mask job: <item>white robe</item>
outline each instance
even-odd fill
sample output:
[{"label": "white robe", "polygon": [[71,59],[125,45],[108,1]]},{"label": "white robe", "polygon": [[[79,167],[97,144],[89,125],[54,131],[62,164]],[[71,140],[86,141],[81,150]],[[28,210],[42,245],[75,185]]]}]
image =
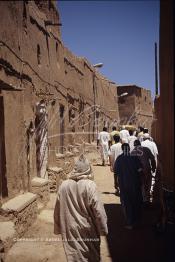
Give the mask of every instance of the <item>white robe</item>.
[{"label": "white robe", "polygon": [[104,131],[103,131],[99,133],[98,136],[99,143],[100,147],[100,152],[102,161],[107,161],[108,159],[108,154],[109,146],[110,136],[108,132]]},{"label": "white robe", "polygon": [[128,139],[129,144],[130,148],[130,152],[135,148],[134,145],[134,141],[137,140],[137,137],[133,135],[131,136],[129,136]]},{"label": "white robe", "polygon": [[121,130],[119,134],[120,136],[121,141],[122,139],[122,143],[128,143],[128,138],[130,137],[129,132],[128,130],[124,129],[125,130]]},{"label": "white robe", "polygon": [[[146,141],[141,142],[141,145],[144,147],[146,147],[150,149],[155,158],[156,163],[156,167],[157,167],[157,163],[158,151],[157,147],[154,141],[150,141],[149,139],[144,140]],[[156,172],[152,173],[152,180],[151,191],[152,193],[154,189],[155,179]]]},{"label": "white robe", "polygon": [[64,181],[61,185],[59,189],[57,202],[55,208],[54,214],[55,226],[54,233],[59,233],[59,225],[60,227],[64,247],[67,259],[68,262],[95,262],[100,261],[100,234],[104,235],[108,233],[107,224],[107,219],[105,211],[103,205],[100,201],[98,195],[96,184],[92,181],[88,179],[81,179],[77,181],[70,179]]},{"label": "white robe", "polygon": [[147,139],[141,143],[141,146],[149,148],[154,156],[156,161],[156,165],[157,167],[157,162],[158,150],[156,145],[155,142],[151,141]]},{"label": "white robe", "polygon": [[119,142],[117,143],[112,145],[110,149],[108,154],[109,154],[111,161],[112,169],[114,166],[114,164],[118,156],[122,154],[123,152],[121,146],[123,145]]}]

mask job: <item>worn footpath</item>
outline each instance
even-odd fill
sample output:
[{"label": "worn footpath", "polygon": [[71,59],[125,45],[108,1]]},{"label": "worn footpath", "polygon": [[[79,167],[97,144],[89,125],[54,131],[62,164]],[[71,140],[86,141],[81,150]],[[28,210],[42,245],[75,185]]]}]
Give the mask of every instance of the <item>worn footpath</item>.
[{"label": "worn footpath", "polygon": [[[101,166],[101,162],[97,153],[91,153],[86,156],[91,160],[95,179],[97,184],[101,199],[104,204],[108,219],[108,225],[109,233],[107,237],[101,237],[101,252],[102,262],[133,262],[169,262],[173,261],[173,235],[171,231],[163,235],[156,234],[153,228],[153,225],[157,219],[156,214],[153,209],[144,210],[142,224],[136,230],[128,230],[124,228],[125,223],[120,203],[119,197],[114,194],[113,179],[113,175],[110,171],[109,166]],[[53,234],[53,213],[55,202],[56,194],[50,194],[50,200],[47,205],[39,214],[37,219],[23,237],[19,239],[15,239],[15,243],[8,253],[5,262],[11,262],[17,261],[20,262],[59,262],[66,262],[66,260],[60,234],[57,236]]]}]

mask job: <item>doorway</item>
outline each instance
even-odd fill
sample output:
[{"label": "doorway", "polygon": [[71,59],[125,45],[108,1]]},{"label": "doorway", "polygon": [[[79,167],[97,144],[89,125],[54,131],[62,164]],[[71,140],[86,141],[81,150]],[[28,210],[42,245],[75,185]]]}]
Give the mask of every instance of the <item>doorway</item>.
[{"label": "doorway", "polygon": [[64,106],[62,105],[60,105],[60,111],[59,109],[60,117],[60,153],[62,153],[63,155],[64,151],[64,133],[65,129],[64,114]]},{"label": "doorway", "polygon": [[5,147],[5,143],[4,126],[4,103],[3,98],[4,97],[0,96],[0,192],[1,200],[2,202],[2,198],[8,197],[7,179],[6,176],[6,164]]}]

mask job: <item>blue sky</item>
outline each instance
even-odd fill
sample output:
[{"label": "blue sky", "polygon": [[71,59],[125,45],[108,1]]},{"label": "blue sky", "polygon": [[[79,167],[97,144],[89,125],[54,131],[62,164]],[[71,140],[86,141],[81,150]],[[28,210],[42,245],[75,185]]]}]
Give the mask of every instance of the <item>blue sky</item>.
[{"label": "blue sky", "polygon": [[100,69],[100,72],[112,81],[116,82],[118,85],[133,84],[152,90],[152,96],[154,96],[155,82],[154,49],[154,43],[159,41],[159,0],[135,1],[63,1],[57,1],[62,24],[61,30],[63,42],[75,55],[86,57],[90,63],[95,64],[101,62],[105,65]]}]

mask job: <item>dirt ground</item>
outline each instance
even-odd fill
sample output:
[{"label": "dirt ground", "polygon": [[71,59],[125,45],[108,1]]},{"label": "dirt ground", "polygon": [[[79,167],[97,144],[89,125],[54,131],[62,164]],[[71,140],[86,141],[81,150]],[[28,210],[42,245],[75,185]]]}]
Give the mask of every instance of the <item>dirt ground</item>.
[{"label": "dirt ground", "polygon": [[[174,261],[173,247],[175,238],[172,226],[169,226],[165,234],[156,234],[153,226],[157,218],[153,209],[144,210],[142,224],[136,229],[132,230],[128,230],[123,227],[125,223],[120,203],[119,197],[114,194],[113,179],[113,175],[110,171],[109,166],[102,166],[98,155],[91,154],[87,155],[90,160],[98,160],[93,162],[93,171],[100,195],[101,199],[104,204],[108,219],[108,225],[109,233],[107,237],[101,237],[101,252],[102,262],[132,262],[169,262]],[[6,258],[5,262],[30,262],[65,262],[66,260],[62,244],[60,235],[57,236],[53,234],[53,212],[55,201],[55,194],[51,194],[50,200],[46,207],[40,213],[36,221],[22,238],[17,240],[13,246],[9,251]]]}]

